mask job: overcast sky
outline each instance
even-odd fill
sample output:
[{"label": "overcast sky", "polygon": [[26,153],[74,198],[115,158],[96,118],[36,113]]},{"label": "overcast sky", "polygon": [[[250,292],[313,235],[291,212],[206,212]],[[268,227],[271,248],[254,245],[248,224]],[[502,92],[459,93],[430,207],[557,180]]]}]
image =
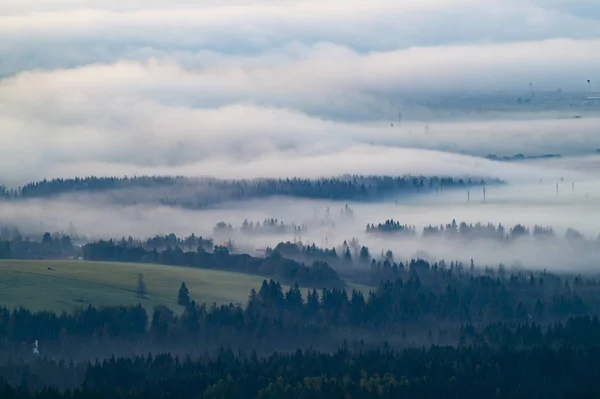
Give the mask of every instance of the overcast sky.
[{"label": "overcast sky", "polygon": [[[422,159],[422,153],[408,153],[398,147],[484,154],[559,152],[578,155],[600,148],[597,127],[600,121],[592,117],[556,120],[562,111],[538,106],[526,112],[516,112],[516,98],[528,95],[530,81],[535,91],[550,93],[559,88],[580,97],[587,95],[589,78],[591,92],[600,91],[600,5],[597,1],[521,0],[406,0],[170,1],[0,0],[0,183],[15,185],[31,179],[64,175],[125,174],[148,172],[229,175],[267,175],[295,173],[295,165],[320,166],[313,174],[385,168],[398,157]],[[457,102],[455,108],[435,102],[443,98],[488,95],[500,92],[505,93],[484,106]],[[404,110],[404,123],[392,131],[400,107]]]}]

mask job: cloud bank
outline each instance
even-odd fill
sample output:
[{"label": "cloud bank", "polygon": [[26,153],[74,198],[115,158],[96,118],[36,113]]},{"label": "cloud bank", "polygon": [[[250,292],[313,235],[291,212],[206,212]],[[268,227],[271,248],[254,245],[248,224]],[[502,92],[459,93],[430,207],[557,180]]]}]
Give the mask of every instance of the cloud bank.
[{"label": "cloud bank", "polygon": [[[600,123],[600,111],[580,101],[595,90],[600,79],[600,9],[594,2],[534,1],[529,2],[442,0],[418,1],[273,1],[133,2],[66,0],[51,3],[28,0],[0,3],[0,132],[0,184],[17,185],[29,180],[55,176],[169,173],[239,177],[357,173],[473,173],[482,170],[499,177],[540,174],[507,166],[422,150],[433,150],[477,155],[527,153],[590,154],[600,147],[597,129]],[[398,110],[402,110],[402,123],[398,126]],[[556,119],[581,115],[581,119]]]}]

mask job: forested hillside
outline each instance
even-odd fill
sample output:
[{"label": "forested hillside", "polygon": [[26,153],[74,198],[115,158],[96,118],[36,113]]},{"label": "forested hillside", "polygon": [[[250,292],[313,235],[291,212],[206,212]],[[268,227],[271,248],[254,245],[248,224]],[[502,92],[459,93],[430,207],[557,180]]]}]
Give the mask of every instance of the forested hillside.
[{"label": "forested hillside", "polygon": [[145,176],[128,178],[104,177],[93,177],[69,179],[55,179],[29,183],[17,189],[8,189],[0,187],[0,198],[13,199],[50,198],[65,194],[79,194],[110,193],[110,197],[114,202],[127,204],[148,202],[196,209],[225,201],[279,196],[321,199],[366,201],[381,200],[382,197],[399,196],[460,187],[477,186],[485,184],[503,184],[501,180],[485,178],[465,178],[410,176],[371,176],[353,175],[334,178],[306,179],[301,178],[281,179],[224,180],[210,178],[200,178]]},{"label": "forested hillside", "polygon": [[[0,392],[3,398],[176,397],[232,398],[245,397],[316,397],[389,398],[401,396],[441,398],[468,397],[592,397],[600,391],[597,377],[600,334],[598,280],[576,276],[565,279],[549,273],[496,275],[490,271],[445,270],[413,264],[407,280],[386,281],[366,297],[355,291],[350,294],[338,289],[308,290],[306,297],[296,285],[285,292],[276,281],[265,281],[260,289],[251,291],[246,306],[197,304],[183,282],[177,297],[183,309],[181,316],[160,305],[149,316],[142,307],[85,308],[71,314],[33,313],[23,310],[0,309],[0,346],[12,360],[0,366]],[[40,355],[32,354],[28,343],[39,340]],[[75,361],[52,360],[73,357]]]}]

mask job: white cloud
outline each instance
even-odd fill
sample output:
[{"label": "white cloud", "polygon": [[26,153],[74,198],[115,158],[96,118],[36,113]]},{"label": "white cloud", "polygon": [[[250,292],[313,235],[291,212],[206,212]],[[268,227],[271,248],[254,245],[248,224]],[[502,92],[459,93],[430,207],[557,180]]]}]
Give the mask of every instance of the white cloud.
[{"label": "white cloud", "polygon": [[147,50],[170,53],[179,51],[190,52],[212,50],[226,54],[240,54],[268,52],[296,42],[311,46],[321,42],[332,43],[361,51],[390,51],[415,47],[458,44],[533,41],[561,38],[582,40],[600,38],[600,29],[593,3],[566,4],[559,2],[533,1],[526,4],[512,0],[493,0],[479,1],[455,0],[406,1],[380,0],[368,2],[358,0],[246,1],[224,2],[208,1],[196,2],[174,1],[135,2],[67,1],[49,3],[38,1],[3,2],[0,6],[0,57],[3,61],[0,74],[12,74],[25,69],[81,65],[133,57]]},{"label": "white cloud", "polygon": [[[441,162],[428,166],[426,155],[405,148],[431,149],[479,154],[547,153],[582,154],[600,147],[596,139],[599,114],[570,108],[565,101],[537,97],[532,105],[517,105],[516,98],[527,94],[527,82],[534,82],[535,91],[551,96],[558,86],[567,91],[586,91],[586,79],[592,79],[592,90],[600,80],[600,27],[591,11],[582,16],[581,7],[593,7],[593,3],[540,2],[443,0],[429,1],[294,1],[176,2],[56,1],[25,0],[18,2],[0,2],[0,74],[7,77],[0,81],[0,180],[16,185],[30,179],[62,175],[178,172],[232,176],[344,173],[354,171],[435,171],[445,168]],[[390,127],[400,106],[405,114],[402,127]],[[556,119],[583,113],[584,119]],[[482,94],[496,90],[505,92],[487,98]],[[451,169],[463,172],[474,169],[474,165]],[[480,97],[464,99],[464,93],[475,93]],[[399,156],[406,162],[390,167]],[[490,164],[489,173],[496,172],[497,164]]]},{"label": "white cloud", "polygon": [[[353,123],[319,118],[296,109],[310,109],[316,101],[321,103],[325,111],[336,112],[336,106],[345,107],[347,115],[369,105],[387,108],[392,119],[395,112],[384,98],[370,99],[368,92],[379,88],[385,73],[377,74],[377,63],[367,56],[350,55],[356,62],[340,77],[306,61],[286,61],[287,67],[257,64],[246,68],[227,65],[195,70],[185,69],[173,62],[152,61],[145,63],[128,62],[46,72],[28,72],[0,81],[0,95],[3,99],[0,115],[3,143],[0,149],[1,178],[12,182],[54,176],[80,174],[130,174],[134,171],[179,172],[195,175],[213,174],[226,177],[264,175],[300,174],[310,169],[310,175],[370,171],[402,173],[402,168],[390,168],[398,156],[410,161],[402,164],[404,171],[438,173],[444,170],[443,164],[427,168],[429,160],[397,148],[428,148],[477,154],[552,153],[589,153],[597,135],[598,118],[556,120],[556,114],[534,119],[443,120],[411,118],[399,128],[391,128],[388,121]],[[320,97],[324,95],[340,103],[330,107]],[[406,81],[401,74],[396,85],[401,89]],[[413,78],[422,72],[415,66]],[[427,115],[435,117],[435,110],[429,110]],[[379,145],[374,151],[368,144]]]}]

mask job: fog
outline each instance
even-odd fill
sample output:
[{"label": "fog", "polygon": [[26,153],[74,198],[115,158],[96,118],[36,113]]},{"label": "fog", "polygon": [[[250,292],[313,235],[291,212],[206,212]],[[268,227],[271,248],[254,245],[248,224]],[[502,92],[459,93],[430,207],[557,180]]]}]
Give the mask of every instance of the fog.
[{"label": "fog", "polygon": [[[581,119],[557,119],[558,115],[514,120],[509,116],[485,120],[407,121],[391,128],[394,113],[385,121],[353,122],[324,119],[291,109],[247,104],[236,104],[213,108],[196,108],[164,104],[152,99],[152,93],[127,94],[127,85],[86,84],[93,74],[90,70],[90,75],[78,81],[72,72],[52,73],[45,79],[42,73],[17,77],[0,82],[0,94],[4,100],[0,114],[3,142],[0,151],[0,180],[6,185],[15,186],[43,178],[97,175],[181,174],[189,176],[246,177],[308,175],[315,176],[348,173],[415,173],[418,169],[435,174],[447,168],[453,173],[454,164],[481,162],[473,159],[459,159],[450,154],[425,156],[416,148],[479,155],[495,154],[499,155],[559,153],[563,155],[593,154],[600,145],[597,132],[600,119],[592,115]],[[152,86],[140,81],[141,92],[151,91]],[[488,169],[494,169],[493,164],[481,163]],[[458,167],[457,173],[465,173],[464,168]],[[352,109],[351,99],[346,105]]]},{"label": "fog", "polygon": [[[326,206],[336,209],[343,205],[289,198],[222,204],[208,210],[194,211],[150,205],[122,206],[114,202],[119,195],[138,198],[163,194],[141,191],[0,203],[0,223],[17,225],[27,231],[66,230],[72,225],[77,232],[94,237],[147,236],[164,233],[211,235],[213,226],[220,220],[239,226],[244,219],[276,218],[287,223],[310,223],[304,240],[319,245],[326,235],[332,246],[356,236],[376,253],[389,247],[407,257],[423,248],[433,257],[477,259],[485,263],[512,262],[516,257],[537,267],[564,264],[569,252],[559,244],[539,248],[523,242],[509,251],[482,242],[475,248],[452,247],[448,242],[390,241],[364,233],[364,225],[394,218],[418,227],[452,221],[553,226],[560,236],[570,226],[594,240],[599,232],[593,221],[598,192],[600,107],[594,98],[600,91],[600,8],[592,1],[467,1],[463,0],[393,1],[238,0],[229,2],[63,0],[52,2],[25,0],[0,4],[0,184],[14,187],[45,178],[88,176],[174,175],[227,178],[290,177],[327,177],[345,174],[477,176],[505,179],[506,187],[489,187],[485,205],[474,191],[468,204],[465,192],[446,192],[439,196],[399,198],[399,204],[348,204],[356,211],[354,220],[339,220],[331,232],[317,226]],[[247,252],[295,237],[233,237]],[[563,158],[509,163],[484,159],[489,153],[497,156],[559,154]],[[208,187],[192,188],[208,196]],[[581,257],[583,266],[593,261]]]},{"label": "fog", "polygon": [[[19,170],[9,169],[10,159],[0,159],[1,169],[22,179],[26,176],[39,178],[64,177],[73,177],[85,175],[111,176],[130,175],[162,175],[211,176],[223,178],[286,177],[326,177],[347,174],[366,174],[472,176],[497,178],[513,182],[524,181],[536,181],[540,178],[555,179],[562,177],[574,179],[587,178],[588,173],[580,170],[562,170],[545,166],[502,163],[480,158],[438,151],[357,144],[349,144],[337,149],[333,146],[327,151],[317,149],[326,143],[307,142],[305,148],[291,148],[287,150],[272,150],[257,155],[246,161],[241,153],[236,159],[234,149],[228,149],[229,153],[220,157],[214,154],[208,155],[206,160],[166,167],[158,165],[139,165],[127,160],[127,154],[123,152],[121,159],[105,163],[81,160],[66,164],[61,163],[44,165],[44,161],[50,163],[47,158],[40,160],[23,160]],[[23,180],[13,180],[17,184]],[[193,148],[185,147],[191,152]],[[314,153],[309,152],[316,147]]]},{"label": "fog", "polygon": [[[478,155],[560,153],[564,155],[586,155],[600,147],[597,132],[600,116],[597,104],[584,99],[599,91],[600,35],[597,10],[592,3],[491,1],[469,2],[463,0],[347,2],[290,1],[283,3],[259,0],[230,2],[132,2],[60,1],[50,7],[43,1],[0,3],[0,131],[0,183],[13,186],[41,178],[80,175],[183,174],[191,176],[254,177],[277,173],[288,175],[314,167],[310,174],[342,173],[369,170],[379,160],[413,157],[405,149],[426,149]],[[384,149],[364,149],[372,144]]]},{"label": "fog", "polygon": [[[206,50],[220,54],[268,53],[277,56],[286,46],[301,44],[310,46],[320,43],[334,43],[363,52],[458,44],[536,41],[559,38],[569,38],[577,40],[598,39],[600,31],[597,21],[600,15],[594,0],[572,2],[536,0],[525,3],[512,0],[496,0],[476,1],[454,0],[402,1],[379,0],[372,2],[331,0],[324,2],[312,0],[296,1],[247,0],[222,2],[212,1],[193,2],[181,1],[124,2],[108,1],[57,1],[50,4],[40,0],[14,2],[1,2],[0,7],[0,37],[6,38],[0,48],[4,74],[11,74],[24,69],[65,67],[166,54],[186,60]],[[555,50],[570,51],[556,44]]]},{"label": "fog", "polygon": [[[497,170],[530,171],[535,167],[547,172],[548,179],[526,179],[500,186],[487,186],[485,203],[482,188],[458,189],[389,199],[382,203],[355,203],[274,197],[269,199],[238,201],[223,203],[201,210],[186,210],[174,207],[147,205],[120,206],[113,203],[116,193],[88,195],[68,195],[53,199],[0,202],[0,224],[15,225],[25,232],[62,231],[86,235],[91,239],[128,237],[142,238],[172,232],[182,237],[192,233],[213,238],[219,244],[231,239],[238,251],[259,255],[257,251],[284,241],[298,241],[323,247],[340,247],[344,240],[358,239],[359,244],[368,246],[375,258],[383,251],[391,248],[397,261],[423,255],[432,260],[460,260],[467,263],[472,259],[479,265],[519,265],[532,268],[591,270],[600,259],[600,255],[593,243],[586,248],[569,243],[563,237],[568,228],[574,228],[592,242],[600,235],[600,227],[594,217],[600,204],[600,182],[597,178],[597,169],[566,168],[569,158],[542,162],[506,163],[481,160],[496,165]],[[445,239],[421,238],[423,227],[450,223],[454,218],[457,222],[502,224],[508,230],[518,223],[531,229],[536,225],[553,227],[557,240],[542,241],[531,238],[518,241],[508,248],[490,240],[475,240],[463,245]],[[244,221],[259,222],[273,218],[286,224],[306,225],[307,232],[282,234],[244,234],[238,230]],[[414,225],[418,234],[415,239],[391,235],[366,233],[366,223],[382,223],[391,218],[403,224]],[[235,229],[232,234],[221,235],[212,230],[218,222],[230,223]],[[344,216],[340,211],[346,203],[353,211],[353,217]],[[569,160],[576,166],[590,158]],[[569,179],[576,174],[581,180]],[[554,169],[547,168],[552,162]]]}]

